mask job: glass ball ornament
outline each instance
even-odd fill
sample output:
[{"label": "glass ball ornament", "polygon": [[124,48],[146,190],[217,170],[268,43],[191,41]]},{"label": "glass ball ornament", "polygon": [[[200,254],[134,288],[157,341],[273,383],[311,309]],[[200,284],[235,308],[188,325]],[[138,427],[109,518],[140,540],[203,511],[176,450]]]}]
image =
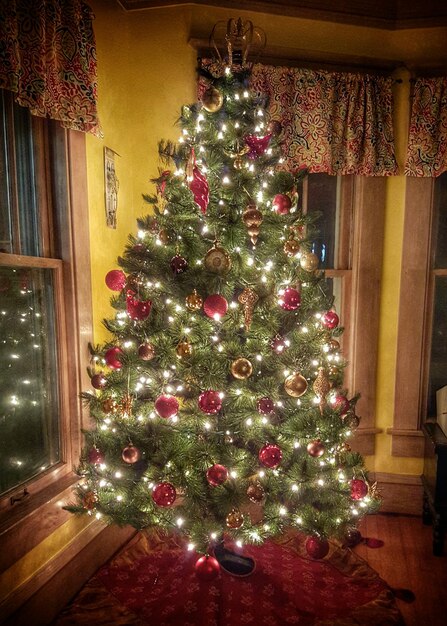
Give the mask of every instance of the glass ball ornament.
[{"label": "glass ball ornament", "polygon": [[299,241],[296,240],[293,235],[284,243],[283,249],[286,254],[291,257],[296,256],[300,249],[300,245]]},{"label": "glass ball ornament", "polygon": [[278,354],[282,354],[286,348],[287,346],[284,337],[278,334],[272,340],[270,344],[271,347],[274,352]]},{"label": "glass ball ornament", "polygon": [[312,536],[307,538],[305,545],[306,552],[309,556],[314,559],[321,559],[325,557],[329,552],[329,544],[327,539]]},{"label": "glass ball ornament", "polygon": [[362,540],[362,536],[360,531],[356,528],[351,528],[346,531],[345,536],[345,542],[346,546],[351,548],[354,547],[359,544]]},{"label": "glass ball ornament", "polygon": [[209,468],[206,473],[206,478],[209,484],[214,487],[218,486],[222,484],[227,480],[229,475],[228,470],[224,465],[219,464],[215,464]]},{"label": "glass ball ornament", "polygon": [[315,458],[319,458],[323,455],[325,451],[325,447],[319,438],[308,443],[307,447],[307,451],[309,455]]},{"label": "glass ball ornament", "polygon": [[185,339],[184,339],[177,345],[176,349],[176,353],[179,358],[186,358],[192,354],[192,347],[190,343],[190,342]]},{"label": "glass ball ornament", "polygon": [[195,288],[192,293],[185,297],[185,302],[186,308],[190,311],[197,311],[201,309],[203,304],[203,300],[196,290]]},{"label": "glass ball ornament", "polygon": [[276,194],[273,199],[272,203],[272,207],[275,212],[280,215],[289,214],[292,204],[291,200],[289,196],[285,194]]},{"label": "glass ball ornament", "polygon": [[350,482],[350,486],[351,498],[354,500],[360,500],[364,498],[368,493],[368,485],[364,480],[360,479],[352,479]]},{"label": "glass ball ornament", "polygon": [[87,457],[88,458],[88,462],[92,464],[99,465],[104,463],[104,454],[95,446],[89,450]]},{"label": "glass ball ornament", "polygon": [[276,120],[270,120],[268,123],[267,127],[267,131],[273,135],[278,136],[281,134],[282,130],[282,125],[280,121]]},{"label": "glass ball ornament", "polygon": [[206,254],[204,260],[204,264],[207,270],[213,273],[218,274],[226,274],[231,268],[231,258],[229,254],[222,246],[215,244]]},{"label": "glass ball ornament", "polygon": [[171,259],[170,264],[170,266],[174,274],[174,275],[178,275],[186,271],[188,267],[188,263],[186,259],[180,255],[176,255]]},{"label": "glass ball ornament", "polygon": [[157,506],[164,507],[168,507],[172,505],[175,501],[176,497],[176,492],[175,488],[171,483],[167,482],[161,482],[155,486],[153,490],[151,495],[152,499]]},{"label": "glass ball ornament", "polygon": [[244,522],[244,517],[240,510],[233,507],[232,509],[226,518],[226,524],[228,528],[235,529],[241,528]]},{"label": "glass ball ornament", "polygon": [[137,462],[141,457],[141,452],[136,446],[132,445],[128,445],[123,449],[122,454],[122,458],[125,463],[132,464]]},{"label": "glass ball ornament", "polygon": [[265,491],[263,487],[258,481],[254,483],[250,483],[247,489],[247,495],[250,501],[254,503],[259,503],[263,501],[265,497]]},{"label": "glass ball ornament", "polygon": [[179,403],[176,397],[168,394],[163,394],[156,399],[154,406],[156,413],[161,417],[166,419],[175,416],[178,412],[179,407]]},{"label": "glass ball ornament", "polygon": [[107,384],[107,380],[103,373],[96,373],[98,374],[94,374],[91,378],[91,384],[95,389],[100,390],[104,389],[105,388]]},{"label": "glass ball ornament", "polygon": [[308,385],[307,381],[300,373],[296,372],[287,377],[284,383],[284,387],[287,394],[293,397],[300,397],[306,392]]},{"label": "glass ball ornament", "polygon": [[260,414],[265,415],[269,415],[273,414],[275,410],[275,406],[273,401],[271,398],[267,397],[261,397],[257,402],[257,409]]},{"label": "glass ball ornament", "polygon": [[216,316],[223,317],[226,313],[228,309],[228,302],[224,297],[219,294],[212,294],[206,298],[203,307],[205,314],[212,319],[216,319]]},{"label": "glass ball ornament", "polygon": [[253,368],[251,362],[245,358],[241,357],[232,362],[230,369],[233,377],[237,379],[242,380],[249,378],[253,372]]},{"label": "glass ball ornament", "polygon": [[203,108],[210,113],[214,113],[220,110],[223,104],[223,94],[218,89],[211,85],[204,93],[201,100]]},{"label": "glass ball ornament", "polygon": [[143,343],[145,344],[141,344],[138,348],[138,354],[139,358],[143,360],[148,361],[152,360],[155,356],[155,350],[154,346],[150,343]]},{"label": "glass ball ornament", "polygon": [[292,287],[289,287],[284,290],[284,293],[280,296],[279,301],[280,306],[285,310],[289,311],[298,309],[301,303],[301,297],[300,292],[296,289]]},{"label": "glass ball ornament", "polygon": [[266,444],[259,450],[258,457],[262,465],[271,469],[278,467],[281,462],[283,455],[281,448],[275,444]]},{"label": "glass ball ornament", "polygon": [[113,369],[119,369],[123,366],[120,360],[121,355],[123,355],[123,351],[118,347],[111,347],[105,352],[104,357],[107,366]]},{"label": "glass ball ornament", "polygon": [[140,300],[134,297],[133,292],[128,292],[126,299],[126,309],[129,316],[132,320],[142,320],[146,319],[149,315],[151,310],[152,304],[151,300]]},{"label": "glass ball ornament", "polygon": [[207,414],[217,414],[220,410],[222,406],[222,401],[220,397],[220,392],[212,390],[208,390],[203,392],[199,396],[198,401],[198,405],[201,411]]},{"label": "glass ball ornament", "polygon": [[321,323],[327,328],[331,330],[337,327],[339,323],[339,317],[335,311],[331,310],[330,310],[323,314],[321,318]]},{"label": "glass ball ornament", "polygon": [[212,556],[208,555],[204,555],[197,560],[194,566],[195,573],[198,578],[202,581],[208,582],[213,580],[219,575],[220,569],[220,565],[216,558]]},{"label": "glass ball ornament", "polygon": [[300,267],[306,271],[311,272],[317,269],[319,265],[319,258],[314,253],[310,252],[302,252],[300,258]]},{"label": "glass ball ornament", "polygon": [[333,407],[337,410],[340,415],[344,415],[345,414],[350,410],[351,406],[349,401],[345,396],[341,394],[337,394],[334,399],[333,402]]},{"label": "glass ball ornament", "polygon": [[105,282],[108,288],[114,291],[121,291],[126,285],[126,280],[127,282],[126,276],[122,270],[111,270],[106,274],[105,278]]}]

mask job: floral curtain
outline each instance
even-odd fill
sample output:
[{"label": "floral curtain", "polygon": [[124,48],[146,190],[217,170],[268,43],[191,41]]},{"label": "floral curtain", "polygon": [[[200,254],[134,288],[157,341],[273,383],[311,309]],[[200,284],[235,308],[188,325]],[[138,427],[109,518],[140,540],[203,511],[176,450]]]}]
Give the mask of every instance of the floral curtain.
[{"label": "floral curtain", "polygon": [[371,176],[385,176],[399,173],[395,157],[392,120],[392,79],[385,77],[268,66],[257,64],[253,68],[251,83],[253,88],[269,96],[271,117],[282,123],[285,157],[289,168],[306,165],[310,172],[322,172],[330,174],[353,174]]},{"label": "floral curtain", "polygon": [[96,57],[95,40],[92,25],[93,15],[88,5],[81,0],[0,0],[0,87],[16,92],[16,100],[20,105],[28,107],[33,114],[60,120],[65,127],[101,135],[96,106]]},{"label": "floral curtain", "polygon": [[447,77],[439,77],[437,78],[419,78],[415,80],[412,104],[406,165],[405,170],[406,175],[424,177],[436,177],[447,170]]}]

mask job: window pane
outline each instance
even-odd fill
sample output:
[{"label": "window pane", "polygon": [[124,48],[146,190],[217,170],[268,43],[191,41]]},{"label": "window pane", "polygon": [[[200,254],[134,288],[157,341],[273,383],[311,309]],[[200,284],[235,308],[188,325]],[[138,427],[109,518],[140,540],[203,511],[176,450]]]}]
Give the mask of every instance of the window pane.
[{"label": "window pane", "polygon": [[444,173],[436,179],[434,186],[434,202],[435,212],[434,214],[436,239],[435,248],[435,269],[447,269],[447,173]]},{"label": "window pane", "polygon": [[436,277],[435,286],[435,293],[432,336],[431,345],[430,370],[429,381],[428,404],[428,417],[436,417],[436,391],[447,384],[447,277],[441,277]]},{"label": "window pane", "polygon": [[58,424],[59,399],[55,328],[55,308],[52,269],[41,269],[0,267],[0,370],[2,374],[0,382],[0,493],[7,491],[60,461],[60,436]]}]

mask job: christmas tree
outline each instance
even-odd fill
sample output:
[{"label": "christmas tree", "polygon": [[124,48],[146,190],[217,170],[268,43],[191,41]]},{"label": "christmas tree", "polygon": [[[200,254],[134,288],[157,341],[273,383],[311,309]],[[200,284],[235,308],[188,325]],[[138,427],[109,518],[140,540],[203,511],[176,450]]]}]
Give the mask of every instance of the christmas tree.
[{"label": "christmas tree", "polygon": [[97,427],[85,433],[86,445],[80,469],[77,504],[67,508],[73,512],[94,514],[112,523],[143,529],[153,527],[183,534],[189,548],[205,555],[197,561],[197,571],[206,578],[219,570],[213,557],[223,538],[236,544],[259,543],[292,527],[299,531],[310,557],[323,558],[328,552],[328,538],[342,539],[355,530],[360,517],[378,507],[378,497],[368,482],[361,455],[351,451],[346,441],[360,421],[355,412],[356,397],[349,399],[343,387],[344,362],[338,339],[342,329],[316,255],[311,251],[316,229],[309,216],[302,213],[298,191],[307,171],[288,172],[281,156],[281,124],[268,118],[266,98],[249,90],[249,73],[241,66],[237,72],[227,69],[218,76],[202,71],[206,81],[200,102],[183,107],[179,121],[181,136],[177,144],[161,141],[159,148],[162,166],[155,182],[156,194],[144,196],[151,210],[138,221],[138,235],[131,237],[117,268],[105,275],[106,284],[117,293],[111,299],[117,315],[105,323],[113,338],[105,345],[92,348],[94,363],[90,379],[95,391],[83,394]]}]

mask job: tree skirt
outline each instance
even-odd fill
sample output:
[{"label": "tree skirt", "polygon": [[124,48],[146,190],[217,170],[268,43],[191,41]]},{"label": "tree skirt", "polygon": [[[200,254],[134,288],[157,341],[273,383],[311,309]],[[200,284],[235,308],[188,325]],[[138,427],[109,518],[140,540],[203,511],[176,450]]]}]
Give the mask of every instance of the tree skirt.
[{"label": "tree skirt", "polygon": [[117,557],[100,569],[75,600],[59,617],[54,626],[93,624],[97,626],[108,624],[143,626],[282,626],[286,625],[311,626],[402,626],[403,622],[389,587],[365,562],[348,549],[333,545],[328,556],[321,561],[310,559],[304,551],[304,537],[292,531],[278,541],[269,541],[260,547],[245,546],[242,554],[252,557],[256,563],[255,571],[249,577],[239,578],[223,571],[211,582],[200,581],[193,570],[197,555],[187,551],[177,538],[143,534]]}]

